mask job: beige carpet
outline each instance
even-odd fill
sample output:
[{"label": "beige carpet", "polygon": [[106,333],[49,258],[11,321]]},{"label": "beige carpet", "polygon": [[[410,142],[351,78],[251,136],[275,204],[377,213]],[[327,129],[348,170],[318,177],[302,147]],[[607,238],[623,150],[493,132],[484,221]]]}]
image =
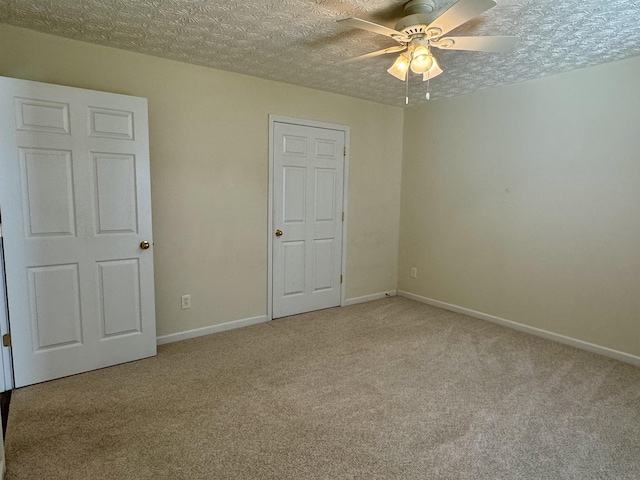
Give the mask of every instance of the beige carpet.
[{"label": "beige carpet", "polygon": [[640,369],[632,366],[467,317],[399,298],[392,298],[350,307],[321,311],[160,347],[158,357],[17,390],[12,398],[6,445],[9,479],[525,479],[640,479]]}]

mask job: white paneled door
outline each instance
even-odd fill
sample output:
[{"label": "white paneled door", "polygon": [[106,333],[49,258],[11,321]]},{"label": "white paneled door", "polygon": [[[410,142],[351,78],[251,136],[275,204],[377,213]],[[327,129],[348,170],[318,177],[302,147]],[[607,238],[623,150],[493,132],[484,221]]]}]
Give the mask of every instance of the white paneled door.
[{"label": "white paneled door", "polygon": [[273,239],[273,318],[281,317],[340,305],[341,295],[341,282],[344,164],[345,160],[345,131],[275,122],[273,128]]},{"label": "white paneled door", "polygon": [[15,381],[18,387],[155,355],[156,347],[147,108],[146,99],[0,77],[0,200]]}]

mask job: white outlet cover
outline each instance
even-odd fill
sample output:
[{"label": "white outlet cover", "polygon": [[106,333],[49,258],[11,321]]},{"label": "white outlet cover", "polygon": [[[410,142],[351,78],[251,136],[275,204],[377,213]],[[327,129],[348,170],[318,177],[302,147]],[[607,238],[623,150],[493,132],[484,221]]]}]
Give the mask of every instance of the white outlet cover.
[{"label": "white outlet cover", "polygon": [[190,295],[184,295],[182,296],[181,297],[181,309],[187,309],[191,308],[191,304]]}]

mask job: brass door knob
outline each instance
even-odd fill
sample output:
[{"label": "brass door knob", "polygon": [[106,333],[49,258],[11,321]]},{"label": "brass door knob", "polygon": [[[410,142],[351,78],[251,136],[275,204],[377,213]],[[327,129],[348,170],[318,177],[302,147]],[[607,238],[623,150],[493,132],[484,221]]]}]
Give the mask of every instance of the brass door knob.
[{"label": "brass door knob", "polygon": [[275,233],[276,236],[279,237],[283,235],[283,232],[281,230],[277,229]]},{"label": "brass door knob", "polygon": [[142,241],[140,244],[140,248],[144,250],[148,249],[150,247],[150,243],[147,241]]}]

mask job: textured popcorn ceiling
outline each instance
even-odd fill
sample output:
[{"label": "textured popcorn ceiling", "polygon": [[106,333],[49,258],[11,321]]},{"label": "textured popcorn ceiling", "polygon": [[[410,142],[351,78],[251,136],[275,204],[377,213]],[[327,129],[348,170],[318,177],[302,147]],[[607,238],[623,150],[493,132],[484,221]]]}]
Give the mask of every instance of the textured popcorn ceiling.
[{"label": "textured popcorn ceiling", "polygon": [[[79,40],[343,94],[387,104],[404,106],[405,83],[385,73],[396,56],[388,55],[339,66],[338,61],[397,44],[393,40],[368,32],[344,28],[336,23],[337,19],[354,16],[393,27],[402,14],[402,2],[395,0],[211,0],[0,0],[0,22]],[[510,53],[491,53],[433,50],[445,73],[430,82],[431,99],[447,97],[634,56],[640,55],[640,1],[626,0],[497,0],[499,5],[454,31],[450,35],[514,35],[522,38],[518,48]],[[411,104],[425,102],[426,83],[412,74],[410,85]],[[453,4],[453,0],[437,0],[439,11]]]}]

